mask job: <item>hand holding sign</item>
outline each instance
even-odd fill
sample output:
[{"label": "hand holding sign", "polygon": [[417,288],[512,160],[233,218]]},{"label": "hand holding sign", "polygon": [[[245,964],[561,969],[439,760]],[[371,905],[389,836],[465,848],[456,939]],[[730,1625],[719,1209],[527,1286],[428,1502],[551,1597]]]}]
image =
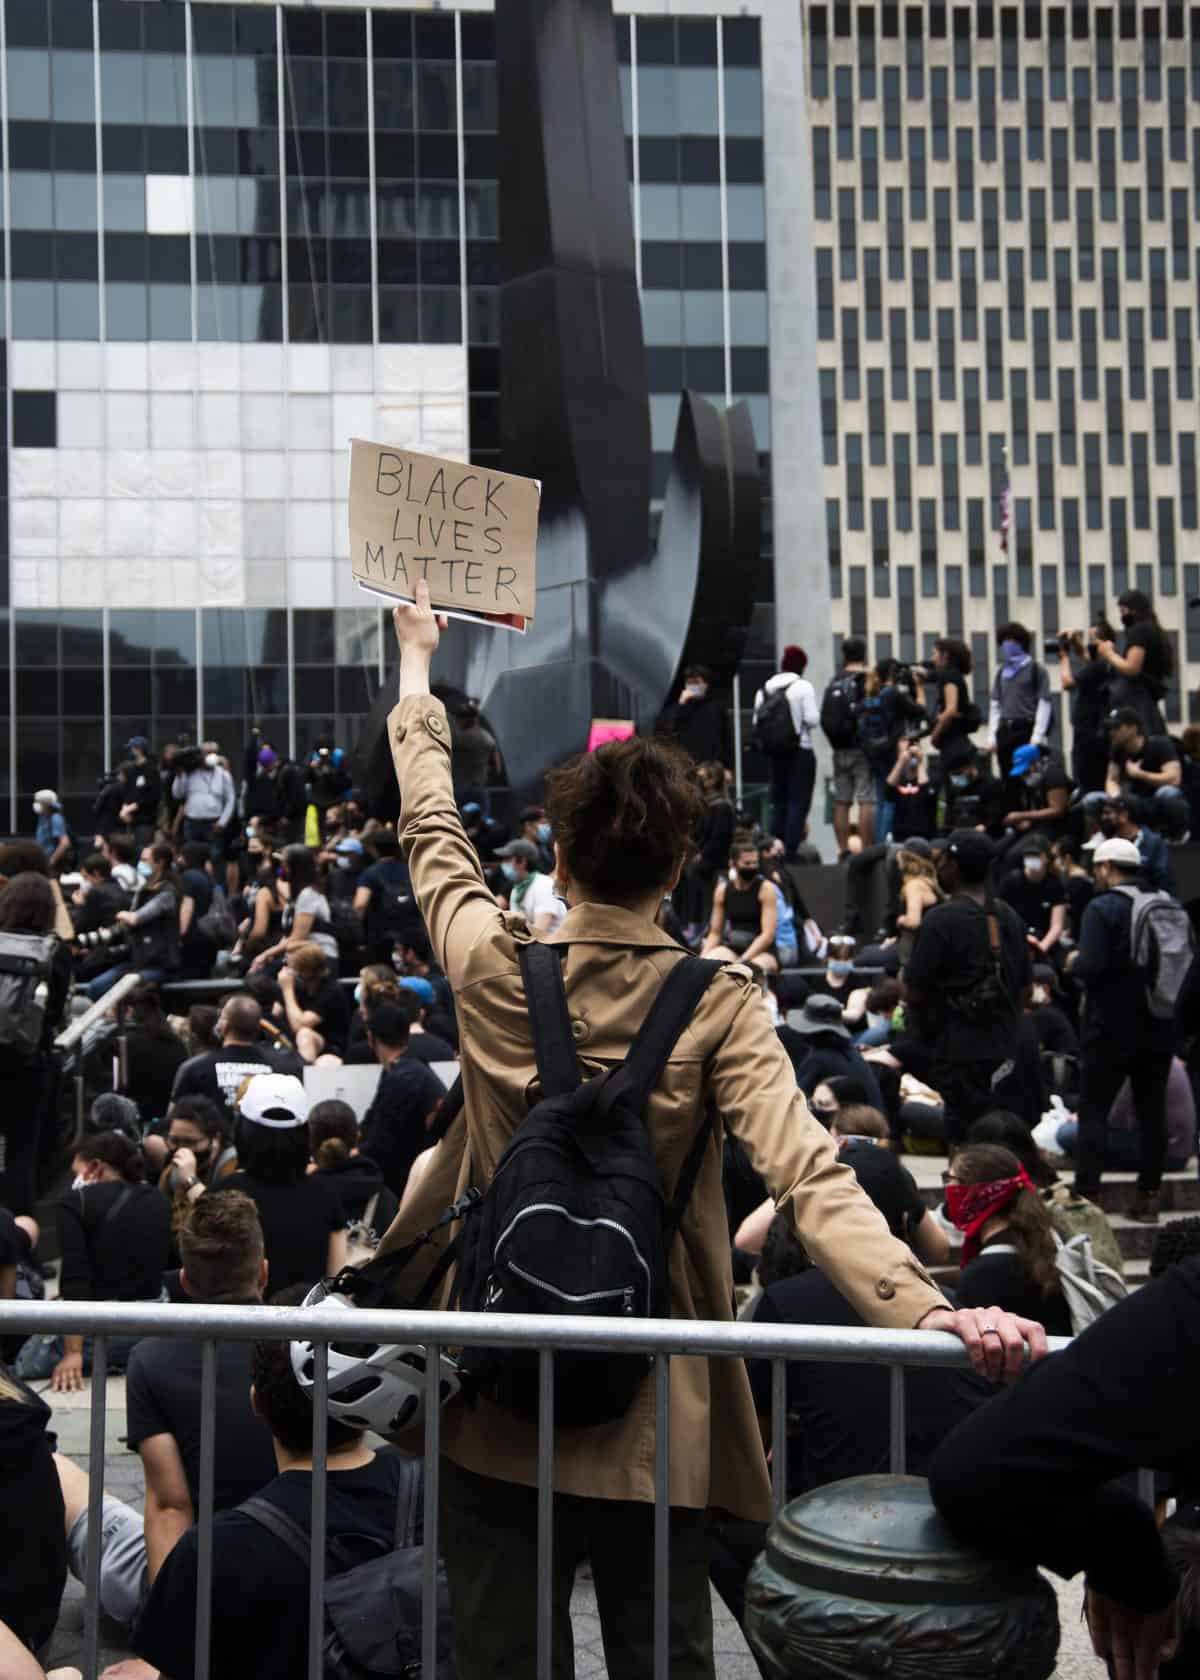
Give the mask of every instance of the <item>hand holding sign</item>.
[{"label": "hand holding sign", "polygon": [[440,633],[448,627],[445,615],[435,614],[431,606],[429,586],[421,577],[415,585],[413,604],[403,603],[393,608],[393,623],[398,645],[402,656],[409,651],[431,658],[439,645]]},{"label": "hand holding sign", "polygon": [[524,630],[534,616],[536,539],[540,491],[534,480],[355,439],[351,440],[350,539],[353,574],[362,589],[391,600],[413,601],[417,580],[426,581],[433,605],[457,617]]}]

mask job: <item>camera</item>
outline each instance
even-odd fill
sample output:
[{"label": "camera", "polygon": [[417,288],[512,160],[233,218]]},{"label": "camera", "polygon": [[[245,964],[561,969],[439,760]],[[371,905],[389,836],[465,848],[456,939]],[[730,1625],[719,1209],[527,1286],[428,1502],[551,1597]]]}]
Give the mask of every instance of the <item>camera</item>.
[{"label": "camera", "polygon": [[76,944],[83,950],[96,950],[119,946],[123,948],[125,943],[125,935],[122,929],[110,926],[76,935]]},{"label": "camera", "polygon": [[188,775],[202,768],[204,764],[204,754],[201,747],[193,745],[179,748],[175,756],[173,768],[177,774]]}]

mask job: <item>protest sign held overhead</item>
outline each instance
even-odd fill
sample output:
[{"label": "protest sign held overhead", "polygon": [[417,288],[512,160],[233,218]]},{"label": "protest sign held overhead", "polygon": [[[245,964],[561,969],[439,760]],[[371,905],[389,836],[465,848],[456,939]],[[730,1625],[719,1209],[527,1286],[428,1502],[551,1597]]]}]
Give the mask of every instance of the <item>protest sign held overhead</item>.
[{"label": "protest sign held overhead", "polygon": [[432,606],[452,616],[524,631],[535,615],[536,545],[540,490],[536,480],[352,438],[349,513],[352,571],[361,589],[391,601],[411,601],[418,578],[428,581]]}]

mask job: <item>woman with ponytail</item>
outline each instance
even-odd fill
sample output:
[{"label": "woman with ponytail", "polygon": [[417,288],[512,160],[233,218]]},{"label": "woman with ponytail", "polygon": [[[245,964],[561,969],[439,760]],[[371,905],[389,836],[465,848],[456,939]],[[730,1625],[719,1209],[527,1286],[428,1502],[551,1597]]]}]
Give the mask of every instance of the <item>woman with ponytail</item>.
[{"label": "woman with ponytail", "polygon": [[369,1157],[360,1153],[360,1130],[354,1111],[347,1102],[337,1099],[329,1099],[316,1104],[308,1115],[308,1134],[312,1160],[309,1171],[330,1178],[338,1191],[348,1222],[363,1221],[372,1202],[371,1217],[367,1222],[378,1232],[386,1230],[398,1210],[398,1198],[385,1185],[380,1167]]},{"label": "woman with ponytail", "polygon": [[[141,1148],[122,1133],[109,1130],[81,1139],[72,1160],[73,1184],[55,1208],[62,1259],[60,1294],[63,1299],[86,1301],[134,1301],[159,1299],[170,1247],[170,1205],[147,1180]],[[15,1370],[27,1382],[49,1376],[56,1391],[81,1390],[84,1376],[90,1369],[90,1339],[75,1334],[61,1337],[41,1335],[30,1338],[21,1351]],[[122,1371],[136,1338],[108,1337],[109,1371]]]},{"label": "woman with ponytail", "polygon": [[960,1306],[976,1306],[995,1301],[1008,1311],[1040,1320],[1050,1335],[1071,1335],[1070,1314],[1058,1283],[1055,1234],[1050,1214],[1019,1159],[1006,1148],[980,1143],[956,1151],[945,1176],[947,1216],[963,1234],[961,1274],[956,1290]]}]

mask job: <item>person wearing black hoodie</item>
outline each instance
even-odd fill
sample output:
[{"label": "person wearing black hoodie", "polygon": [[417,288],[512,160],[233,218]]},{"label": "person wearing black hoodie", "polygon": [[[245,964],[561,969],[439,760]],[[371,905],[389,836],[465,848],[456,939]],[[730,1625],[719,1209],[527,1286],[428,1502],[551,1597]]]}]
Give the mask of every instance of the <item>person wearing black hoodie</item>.
[{"label": "person wearing black hoodie", "polygon": [[384,1183],[382,1171],[372,1159],[359,1151],[360,1134],[357,1119],[350,1105],[336,1098],[314,1104],[308,1119],[309,1141],[312,1158],[311,1172],[330,1177],[338,1190],[348,1221],[364,1221],[379,1234],[391,1224],[398,1208],[398,1198]]},{"label": "person wearing black hoodie", "polygon": [[[67,1559],[63,1499],[53,1457],[53,1438],[46,1433],[52,1415],[49,1407],[35,1392],[0,1367],[0,1618],[26,1646],[37,1650],[50,1638],[56,1625],[67,1573]],[[0,1672],[10,1672],[0,1663]]]}]

